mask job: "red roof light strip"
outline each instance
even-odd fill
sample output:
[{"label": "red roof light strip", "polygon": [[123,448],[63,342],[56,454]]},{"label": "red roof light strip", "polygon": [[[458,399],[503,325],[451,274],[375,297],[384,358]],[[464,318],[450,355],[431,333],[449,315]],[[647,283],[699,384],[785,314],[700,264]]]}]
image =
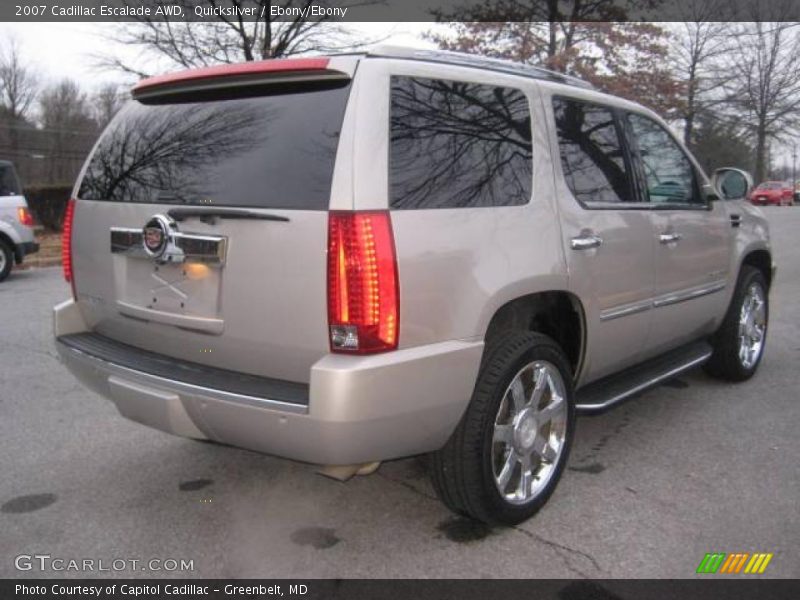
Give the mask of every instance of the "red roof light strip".
[{"label": "red roof light strip", "polygon": [[327,69],[330,58],[298,58],[296,59],[276,59],[221,65],[166,74],[148,78],[141,81],[132,89],[134,93],[155,87],[177,83],[187,82],[224,77],[265,73],[294,72],[301,71],[321,71]]}]

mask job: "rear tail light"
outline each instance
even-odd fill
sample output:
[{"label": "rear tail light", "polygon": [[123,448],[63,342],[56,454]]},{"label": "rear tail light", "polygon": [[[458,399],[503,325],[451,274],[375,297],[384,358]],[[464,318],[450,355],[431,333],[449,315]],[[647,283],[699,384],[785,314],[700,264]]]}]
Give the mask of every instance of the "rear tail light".
[{"label": "rear tail light", "polygon": [[29,227],[34,227],[34,220],[32,215],[30,211],[27,207],[19,207],[17,210],[17,214],[19,222],[23,225]]},{"label": "rear tail light", "polygon": [[75,199],[70,199],[67,204],[63,222],[62,235],[62,263],[65,280],[72,284],[73,292],[73,296],[75,296],[75,290],[74,277],[72,265],[72,234],[75,205]]},{"label": "rear tail light", "polygon": [[390,214],[385,211],[370,212],[329,212],[328,265],[328,306],[330,347],[332,352],[365,354],[394,350],[398,344],[399,310],[399,290],[396,259]]}]

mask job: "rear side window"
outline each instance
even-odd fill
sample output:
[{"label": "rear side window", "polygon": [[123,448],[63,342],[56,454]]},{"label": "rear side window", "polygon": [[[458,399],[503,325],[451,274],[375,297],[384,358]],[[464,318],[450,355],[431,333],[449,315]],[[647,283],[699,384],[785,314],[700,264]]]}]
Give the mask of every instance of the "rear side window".
[{"label": "rear side window", "polygon": [[517,89],[462,82],[406,77],[391,77],[390,156],[390,206],[395,209],[457,208],[520,205],[530,200],[532,176],[532,156],[530,110],[525,95]]},{"label": "rear side window", "polygon": [[631,186],[617,126],[612,111],[605,107],[571,99],[555,98],[553,104],[562,171],[568,186],[577,200],[583,204],[627,202],[632,200]]},{"label": "rear side window", "polygon": [[108,127],[92,157],[80,186],[79,197],[86,200],[322,210],[328,208],[336,150],[349,88],[349,87],[254,97],[243,97],[213,101],[155,104],[129,103]]}]

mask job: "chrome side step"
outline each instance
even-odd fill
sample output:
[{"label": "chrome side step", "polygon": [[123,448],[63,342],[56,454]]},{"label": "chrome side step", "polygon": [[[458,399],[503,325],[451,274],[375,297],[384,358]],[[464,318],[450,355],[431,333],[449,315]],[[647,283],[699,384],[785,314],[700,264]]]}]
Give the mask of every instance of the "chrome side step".
[{"label": "chrome side step", "polygon": [[578,390],[576,394],[576,412],[581,415],[597,415],[603,413],[635,395],[700,365],[706,362],[713,352],[709,342],[701,341],[683,347],[621,372],[592,383]]}]

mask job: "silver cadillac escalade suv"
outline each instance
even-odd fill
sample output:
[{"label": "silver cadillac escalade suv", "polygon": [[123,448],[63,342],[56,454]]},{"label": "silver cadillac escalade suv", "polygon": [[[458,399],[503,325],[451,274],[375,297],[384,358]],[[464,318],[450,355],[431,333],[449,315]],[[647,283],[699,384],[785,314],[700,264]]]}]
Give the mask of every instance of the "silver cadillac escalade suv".
[{"label": "silver cadillac escalade suv", "polygon": [[488,522],[514,524],[534,515],[552,493],[567,460],[577,415],[598,413],[680,372],[701,365],[714,376],[737,382],[753,376],[764,350],[773,266],[766,222],[746,200],[752,182],[744,172],[723,168],[710,180],[660,118],[642,106],[598,92],[580,81],[537,68],[449,53],[383,48],[364,54],[258,62],[190,71],[144,80],[95,146],[74,189],[65,224],[65,272],[73,297],[55,308],[55,337],[63,362],[87,386],[112,400],[124,417],[177,435],[220,442],[318,465],[339,477],[368,472],[384,460],[429,453],[433,485],[452,510]]}]

